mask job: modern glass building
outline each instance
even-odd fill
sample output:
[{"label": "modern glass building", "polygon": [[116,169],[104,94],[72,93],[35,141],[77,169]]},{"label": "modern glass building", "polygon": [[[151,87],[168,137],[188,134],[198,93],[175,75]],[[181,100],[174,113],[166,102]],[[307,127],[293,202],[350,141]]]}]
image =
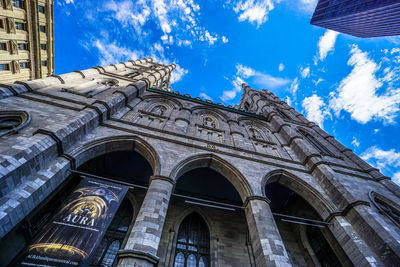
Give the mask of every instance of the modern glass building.
[{"label": "modern glass building", "polygon": [[400,35],[400,0],[319,0],[310,23],[314,25],[362,38],[386,36]]}]

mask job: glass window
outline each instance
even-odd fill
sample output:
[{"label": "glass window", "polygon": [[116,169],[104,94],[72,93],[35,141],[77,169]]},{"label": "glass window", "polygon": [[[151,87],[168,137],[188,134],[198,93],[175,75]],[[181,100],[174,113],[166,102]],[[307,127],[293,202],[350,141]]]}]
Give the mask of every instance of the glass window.
[{"label": "glass window", "polygon": [[9,64],[0,64],[0,71],[3,70],[1,71],[6,71],[10,70],[10,68]]},{"label": "glass window", "polygon": [[129,200],[125,199],[122,203],[106,232],[104,237],[96,251],[90,265],[109,267],[113,266],[115,260],[118,252],[124,239],[127,234],[130,225],[132,220],[133,210]]},{"label": "glass window", "polygon": [[176,248],[175,259],[174,267],[205,267],[209,266],[209,232],[207,226],[201,216],[195,213],[193,213],[186,217],[181,224],[178,233],[178,239]]},{"label": "glass window", "polygon": [[5,43],[0,43],[0,50],[7,50],[7,44]]},{"label": "glass window", "polygon": [[40,25],[39,27],[39,31],[45,33],[46,31],[46,27],[44,25]]},{"label": "glass window", "polygon": [[394,206],[389,204],[388,202],[383,200],[383,197],[379,197],[379,194],[375,193],[376,192],[371,192],[370,194],[370,198],[373,203],[379,211],[381,213],[386,215],[390,219],[399,227],[400,227],[400,210],[395,208]]},{"label": "glass window", "polygon": [[47,61],[41,61],[41,66],[47,66]]},{"label": "glass window", "polygon": [[12,5],[15,7],[20,8],[24,8],[24,1],[22,0],[12,0]]},{"label": "glass window", "polygon": [[28,50],[28,44],[26,43],[18,43],[18,49],[21,50]]},{"label": "glass window", "polygon": [[20,66],[21,69],[28,68],[29,68],[29,62],[22,62],[21,61]]},{"label": "glass window", "polygon": [[38,11],[41,13],[45,13],[45,7],[40,5],[38,7]]},{"label": "glass window", "polygon": [[25,32],[26,28],[26,23],[20,22],[15,22],[15,28],[18,30],[24,30]]},{"label": "glass window", "polygon": [[47,44],[40,44],[40,49],[43,50],[47,50]]},{"label": "glass window", "polygon": [[315,227],[311,227],[307,226],[306,230],[307,236],[309,243],[317,258],[321,266],[332,267],[341,267],[342,265],[334,252],[326,240],[323,234],[319,228]]},{"label": "glass window", "polygon": [[1,18],[0,19],[0,29],[3,29],[4,31],[5,27],[5,19]]},{"label": "glass window", "polygon": [[107,267],[111,267],[117,255],[117,253],[120,247],[120,241],[116,240],[109,245],[109,246],[106,252],[100,265],[101,266]]},{"label": "glass window", "polygon": [[310,134],[309,133],[302,130],[299,130],[300,133],[313,145],[323,154],[328,155],[332,155],[330,151],[324,146],[320,143]]}]

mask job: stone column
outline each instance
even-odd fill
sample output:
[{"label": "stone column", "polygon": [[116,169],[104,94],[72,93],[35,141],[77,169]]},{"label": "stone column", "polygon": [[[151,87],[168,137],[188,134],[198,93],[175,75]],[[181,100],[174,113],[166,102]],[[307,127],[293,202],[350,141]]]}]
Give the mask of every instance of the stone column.
[{"label": "stone column", "polygon": [[164,224],[167,212],[169,202],[175,183],[171,178],[162,176],[152,176],[150,179],[150,185],[146,194],[139,212],[124,249],[118,252],[119,259],[118,266],[128,267],[129,266],[152,267],[157,265],[159,258],[157,257],[157,253]]},{"label": "stone column", "polygon": [[333,235],[340,244],[347,255],[350,261],[356,266],[384,266],[377,255],[372,251],[365,242],[358,234],[354,229],[352,225],[348,222],[346,218],[342,216],[335,216],[331,221],[331,226],[330,224],[329,229]]},{"label": "stone column", "polygon": [[267,198],[258,196],[249,196],[244,203],[246,217],[254,254],[256,267],[275,266],[284,267],[291,266],[286,249],[285,248],[268,203],[269,201]]}]

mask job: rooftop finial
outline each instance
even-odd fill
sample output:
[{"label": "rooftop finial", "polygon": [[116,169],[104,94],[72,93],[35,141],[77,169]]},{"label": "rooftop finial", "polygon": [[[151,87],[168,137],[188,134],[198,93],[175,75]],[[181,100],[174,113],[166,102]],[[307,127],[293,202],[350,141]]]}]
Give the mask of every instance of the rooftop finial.
[{"label": "rooftop finial", "polygon": [[242,83],[242,88],[245,89],[247,87],[249,87],[248,84],[244,83]]}]

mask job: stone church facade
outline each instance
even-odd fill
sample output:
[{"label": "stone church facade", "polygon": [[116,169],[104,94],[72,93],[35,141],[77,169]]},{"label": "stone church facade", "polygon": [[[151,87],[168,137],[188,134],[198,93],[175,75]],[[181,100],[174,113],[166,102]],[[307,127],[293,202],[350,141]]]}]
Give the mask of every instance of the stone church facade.
[{"label": "stone church facade", "polygon": [[173,92],[169,86],[170,74],[176,66],[158,64],[147,58],[50,77],[0,86],[0,263],[11,267],[18,263],[24,250],[45,226],[64,200],[83,177],[114,180],[131,186],[92,260],[92,266],[192,266],[196,267],[261,266],[400,266],[400,189],[391,180],[369,165],[331,136],[267,90],[256,90],[243,83],[244,92],[239,105],[232,107]]}]

